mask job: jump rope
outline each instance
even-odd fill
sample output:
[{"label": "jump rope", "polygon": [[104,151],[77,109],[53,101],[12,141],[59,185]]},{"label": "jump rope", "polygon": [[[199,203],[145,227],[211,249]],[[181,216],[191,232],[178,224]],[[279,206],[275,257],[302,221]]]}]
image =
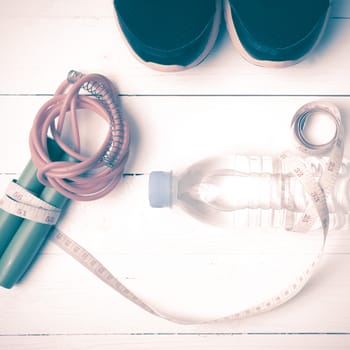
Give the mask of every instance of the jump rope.
[{"label": "jump rope", "polygon": [[[84,75],[72,70],[66,79],[58,88],[53,98],[43,105],[36,115],[30,134],[30,147],[32,158],[19,178],[10,183],[4,197],[0,200],[0,285],[10,289],[25,273],[52,229],[51,240],[107,284],[149,313],[170,321],[182,324],[212,323],[244,318],[273,309],[289,300],[301,290],[313,274],[320,260],[326,241],[329,225],[329,215],[327,196],[331,195],[342,163],[344,144],[344,131],[339,110],[335,105],[324,102],[312,102],[302,106],[296,113],[291,124],[297,152],[283,152],[280,157],[290,171],[301,183],[310,200],[309,204],[298,222],[292,224],[291,230],[301,232],[308,232],[318,218],[322,222],[323,242],[319,252],[298,276],[292,279],[290,283],[278,293],[270,298],[250,307],[221,318],[199,321],[195,321],[167,315],[146,303],[126,287],[94,257],[55,226],[59,219],[62,209],[69,199],[86,201],[101,198],[115,188],[122,177],[129,151],[130,136],[128,126],[120,111],[117,90],[111,81],[99,74]],[[93,156],[85,157],[80,153],[80,137],[77,116],[78,109],[92,110],[109,124],[109,130],[103,143]],[[326,113],[335,125],[335,136],[327,143],[317,145],[310,143],[304,134],[305,124],[310,116],[316,112]],[[328,155],[326,165],[319,179],[315,178],[302,160],[302,156],[326,154]],[[68,146],[62,139],[62,131],[69,115],[72,136],[72,146]]]}]

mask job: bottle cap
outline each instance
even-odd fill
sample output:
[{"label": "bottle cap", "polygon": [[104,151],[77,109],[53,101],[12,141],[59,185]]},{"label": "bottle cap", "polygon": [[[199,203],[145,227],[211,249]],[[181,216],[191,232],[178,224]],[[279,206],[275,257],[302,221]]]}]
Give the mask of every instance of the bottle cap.
[{"label": "bottle cap", "polygon": [[150,173],[149,180],[149,202],[152,208],[160,208],[167,207],[171,206],[172,198],[172,172],[155,171]]}]

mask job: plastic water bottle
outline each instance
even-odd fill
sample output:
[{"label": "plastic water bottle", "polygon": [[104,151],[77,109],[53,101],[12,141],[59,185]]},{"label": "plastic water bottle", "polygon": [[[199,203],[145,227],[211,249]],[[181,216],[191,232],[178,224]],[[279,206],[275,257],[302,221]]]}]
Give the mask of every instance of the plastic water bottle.
[{"label": "plastic water bottle", "polygon": [[[193,165],[179,175],[169,172],[155,171],[150,174],[149,183],[149,202],[152,207],[157,208],[179,206],[196,218],[211,224],[232,227],[286,227],[297,222],[303,214],[310,200],[303,187],[296,177],[289,173],[280,158],[264,156],[227,155],[203,160]],[[343,160],[333,193],[327,199],[330,215],[330,229],[338,229],[349,226],[350,200],[350,161]],[[321,175],[328,158],[305,157],[305,162],[310,172],[317,180]],[[314,228],[320,227],[319,220],[314,226]]]}]

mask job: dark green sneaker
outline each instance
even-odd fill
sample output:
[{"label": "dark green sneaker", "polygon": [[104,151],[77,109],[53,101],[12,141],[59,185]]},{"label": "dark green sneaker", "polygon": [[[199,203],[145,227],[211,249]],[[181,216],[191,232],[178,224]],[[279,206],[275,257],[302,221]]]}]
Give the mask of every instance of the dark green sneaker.
[{"label": "dark green sneaker", "polygon": [[318,42],[325,28],[330,12],[330,0],[225,0],[225,16],[227,28],[234,44],[244,58],[250,62],[258,65],[282,67],[296,63],[304,58]]},{"label": "dark green sneaker", "polygon": [[174,71],[189,68],[198,64],[208,55],[216,40],[219,30],[222,12],[222,0],[114,0],[114,5],[118,27],[127,45],[133,54],[143,63],[154,69],[166,71]]}]

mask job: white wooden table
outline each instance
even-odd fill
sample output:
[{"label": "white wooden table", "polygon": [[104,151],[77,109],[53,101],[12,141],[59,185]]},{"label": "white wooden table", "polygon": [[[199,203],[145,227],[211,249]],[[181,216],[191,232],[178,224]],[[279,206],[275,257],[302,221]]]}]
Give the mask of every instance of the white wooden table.
[{"label": "white wooden table", "polygon": [[[161,310],[181,316],[194,316],[199,319],[228,314],[242,304],[245,296],[250,300],[257,298],[288,278],[298,266],[298,253],[279,249],[286,246],[283,230],[273,237],[263,235],[247,244],[238,232],[228,232],[199,223],[184,213],[176,210],[158,210],[149,208],[147,197],[147,173],[152,170],[183,169],[201,158],[229,152],[251,154],[276,154],[291,147],[289,124],[294,113],[303,103],[321,99],[336,103],[342,112],[346,130],[345,155],[350,155],[349,121],[350,117],[350,0],[334,0],[330,22],[319,46],[308,58],[299,64],[285,69],[270,69],[253,66],[242,59],[234,48],[223,26],[218,42],[208,58],[198,67],[179,73],[162,73],[148,69],[136,61],[126,49],[116,29],[110,0],[74,0],[69,3],[56,0],[8,1],[0,0],[0,117],[0,188],[2,193],[10,179],[17,177],[29,158],[28,135],[34,116],[43,103],[47,101],[70,69],[104,74],[118,86],[124,112],[131,126],[132,138],[130,159],[127,166],[127,172],[140,172],[146,175],[126,179],[108,196],[95,202],[71,204],[58,227],[96,256],[134,292]],[[237,321],[216,324],[183,326],[157,318],[141,310],[104,284],[51,242],[47,243],[25,278],[13,288],[0,290],[0,349],[195,349],[200,347],[230,349],[350,349],[350,236],[347,230],[330,233],[323,259],[316,273],[303,291],[286,304],[270,312]],[[85,137],[93,141],[96,133],[92,127]]]}]

